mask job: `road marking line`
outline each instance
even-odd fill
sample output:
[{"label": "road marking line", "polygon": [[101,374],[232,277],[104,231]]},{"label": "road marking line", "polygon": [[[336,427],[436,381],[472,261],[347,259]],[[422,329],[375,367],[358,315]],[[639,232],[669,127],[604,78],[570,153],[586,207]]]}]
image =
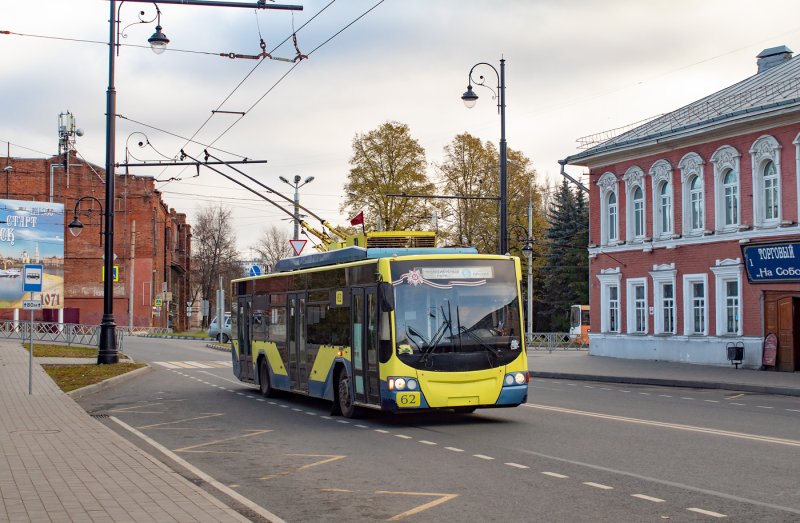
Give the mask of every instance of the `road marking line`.
[{"label": "road marking line", "polygon": [[191,365],[194,367],[199,368],[214,368],[209,365],[195,361],[185,361],[184,363]]},{"label": "road marking line", "polygon": [[425,440],[421,440],[418,442],[423,444],[430,445],[437,445],[437,443],[431,441]]},{"label": "road marking line", "polygon": [[569,476],[556,473],[552,472],[544,471],[541,474],[560,479],[564,479],[569,478]]},{"label": "road marking line", "polygon": [[175,452],[211,453],[226,454],[238,454],[242,452],[238,451],[203,451],[193,450],[198,448],[237,439],[241,439],[259,435],[271,432],[271,429],[267,429],[263,430],[251,430],[249,434],[239,435],[196,445],[175,449]]},{"label": "road marking line", "polygon": [[704,400],[705,402],[716,403],[720,403],[720,401],[716,400],[710,400],[706,399],[708,400]]},{"label": "road marking line", "polygon": [[595,388],[594,386],[584,385],[582,386],[585,388],[591,388],[591,389]]},{"label": "road marking line", "polygon": [[[226,495],[230,497],[261,516],[267,520],[276,523],[286,523],[282,519],[233,490],[191,464],[144,434],[131,427],[113,416],[110,419],[132,433],[136,435],[167,456],[187,469],[195,475]],[[153,457],[152,460],[156,465],[161,465],[163,469],[174,474],[174,471],[166,465],[162,464],[157,458]],[[202,494],[204,493],[202,488],[196,487],[197,491]]]},{"label": "road marking line", "polygon": [[800,440],[796,440],[729,431],[702,427],[663,422],[597,413],[549,406],[526,403],[524,407],[551,411],[555,412],[579,415],[609,420],[626,422],[663,428],[667,428],[727,437],[778,444],[796,447],[800,447]]},{"label": "road marking line", "polygon": [[591,482],[585,482],[582,484],[589,486],[605,490],[613,490],[613,487],[607,485]]},{"label": "road marking line", "polygon": [[423,493],[419,492],[404,492],[382,491],[375,491],[376,494],[410,495],[413,496],[436,496],[440,498],[424,504],[389,518],[387,521],[398,521],[426,510],[456,498],[458,494]]},{"label": "road marking line", "polygon": [[263,476],[257,479],[264,481],[287,476],[304,470],[310,468],[346,458],[346,455],[336,455],[314,454],[287,454],[287,456],[306,457],[317,457],[328,458],[287,470],[276,473]]},{"label": "road marking line", "polygon": [[464,450],[459,448],[451,447],[443,447],[447,450],[449,450],[455,452],[463,452]]},{"label": "road marking line", "polygon": [[168,362],[153,362],[156,364],[164,367],[170,369],[174,369],[179,368],[178,366]]},{"label": "road marking line", "polygon": [[762,406],[758,405],[760,406],[756,406],[757,408],[768,409],[772,409],[775,407],[769,406]]},{"label": "road marking line", "polygon": [[633,497],[653,502],[657,503],[661,503],[666,501],[665,500],[658,498],[649,496],[642,494],[632,494],[632,498]]},{"label": "road marking line", "polygon": [[495,458],[488,456],[480,454],[476,454],[472,456],[474,457],[485,460],[494,460]]},{"label": "road marking line", "polygon": [[282,408],[288,408],[288,406],[283,404],[280,404],[278,405]]},{"label": "road marking line", "polygon": [[308,411],[304,413],[308,414],[306,415],[316,416],[316,413]]},{"label": "road marking line", "polygon": [[690,397],[681,397],[681,399],[688,400],[694,400],[694,398]]},{"label": "road marking line", "polygon": [[660,394],[659,397],[664,397],[669,398],[673,397],[670,395]]},{"label": "road marking line", "polygon": [[530,467],[512,462],[506,462],[505,465],[516,468],[523,469],[529,469]]},{"label": "road marking line", "polygon": [[347,424],[351,423],[350,422],[345,420],[337,420],[338,423]]},{"label": "road marking line", "polygon": [[302,410],[298,408],[292,408],[293,411],[298,412],[302,412]]},{"label": "road marking line", "polygon": [[796,409],[785,409],[786,411],[793,412],[800,412],[800,410]]},{"label": "road marking line", "polygon": [[262,402],[266,401],[265,400],[261,398],[257,398],[257,401]]},{"label": "road marking line", "polygon": [[611,391],[614,389],[602,387],[601,386],[600,390]]},{"label": "road marking line", "polygon": [[690,511],[710,516],[720,518],[727,517],[726,515],[719,513],[706,510],[698,508],[687,508],[688,511]]},{"label": "road marking line", "polygon": [[639,392],[640,395],[646,395],[648,396],[652,394],[644,392],[643,392]]},{"label": "road marking line", "polygon": [[[365,429],[369,428],[368,426],[359,424],[354,425],[359,428],[361,428]],[[323,418],[325,418],[324,415]]]},{"label": "road marking line", "polygon": [[[321,416],[322,419],[330,420],[333,419],[329,416]],[[272,404],[274,404],[274,402],[269,402]]]},{"label": "road marking line", "polygon": [[169,422],[160,423],[142,426],[138,427],[140,429],[149,429],[161,427],[167,425],[172,425],[181,423],[191,421],[216,417],[225,415],[222,413],[209,413],[207,415],[189,418],[186,418]]},{"label": "road marking line", "polygon": [[375,433],[376,432],[384,434],[389,434],[389,431],[388,431],[381,429],[375,429]]},{"label": "road marking line", "polygon": [[619,390],[618,392],[626,393],[630,393],[632,391],[626,390]]},{"label": "road marking line", "polygon": [[412,437],[407,435],[401,434],[397,434],[394,436],[403,439],[412,439]]},{"label": "road marking line", "polygon": [[728,404],[733,405],[742,406],[746,406],[746,404],[731,402]]},{"label": "road marking line", "polygon": [[734,395],[725,398],[729,400],[738,398],[743,396],[746,394],[740,394],[742,393]]}]

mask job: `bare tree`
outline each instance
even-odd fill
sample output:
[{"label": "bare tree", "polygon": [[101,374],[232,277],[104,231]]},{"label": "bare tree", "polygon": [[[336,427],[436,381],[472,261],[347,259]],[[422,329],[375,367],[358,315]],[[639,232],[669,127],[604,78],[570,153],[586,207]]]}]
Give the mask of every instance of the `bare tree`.
[{"label": "bare tree", "polygon": [[[192,231],[192,277],[199,290],[203,300],[208,300],[210,304],[216,305],[216,291],[219,286],[219,277],[223,275],[223,282],[229,281],[231,276],[240,275],[241,269],[237,260],[239,256],[236,246],[236,238],[231,221],[232,211],[224,205],[214,204],[200,208],[197,213]],[[208,323],[208,316],[204,320],[204,328]]]},{"label": "bare tree", "polygon": [[273,224],[267,229],[263,231],[261,236],[251,248],[259,257],[267,272],[271,272],[274,268],[276,263],[279,259],[287,257],[293,254],[289,241],[291,236],[288,230],[280,228]]}]

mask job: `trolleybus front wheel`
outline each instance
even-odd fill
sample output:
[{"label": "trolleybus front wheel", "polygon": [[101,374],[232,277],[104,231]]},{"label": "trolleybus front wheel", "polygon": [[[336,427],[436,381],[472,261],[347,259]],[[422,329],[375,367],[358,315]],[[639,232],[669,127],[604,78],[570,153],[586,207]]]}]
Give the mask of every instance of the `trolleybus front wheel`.
[{"label": "trolleybus front wheel", "polygon": [[346,371],[342,370],[339,375],[337,400],[339,409],[342,415],[347,418],[355,418],[356,410],[351,393],[350,382],[350,377]]}]

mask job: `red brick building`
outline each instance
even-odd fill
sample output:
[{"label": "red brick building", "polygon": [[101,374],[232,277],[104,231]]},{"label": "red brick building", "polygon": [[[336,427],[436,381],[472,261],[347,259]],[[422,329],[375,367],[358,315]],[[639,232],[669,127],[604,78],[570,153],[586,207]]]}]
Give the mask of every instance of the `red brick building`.
[{"label": "red brick building", "polygon": [[[138,326],[170,327],[184,331],[188,325],[186,306],[190,296],[191,227],[186,221],[186,215],[167,208],[150,177],[117,175],[115,186],[114,221],[114,264],[118,269],[118,280],[114,284],[114,315],[117,326]],[[103,312],[103,239],[99,233],[102,214],[100,204],[91,199],[82,200],[78,209],[78,217],[84,225],[81,235],[75,237],[68,232],[67,225],[72,221],[77,200],[88,195],[105,204],[105,170],[79,159],[72,152],[67,156],[69,165],[65,167],[65,155],[44,159],[6,158],[2,166],[8,166],[0,176],[0,198],[64,203],[65,209],[64,237],[65,241],[64,276],[65,302],[63,312],[46,310],[39,313],[41,319],[71,323],[100,324]],[[12,310],[0,311],[1,318],[10,319],[15,314]],[[160,296],[162,303],[161,307],[154,306]]]},{"label": "red brick building", "polygon": [[[784,46],[763,51],[758,58],[758,74],[565,159],[566,163],[590,168],[590,353],[617,357],[728,365],[727,346],[740,343],[745,347],[744,366],[757,368],[768,362],[768,367],[788,371],[800,370],[800,151],[800,59]],[[763,351],[764,338],[773,332],[778,340],[777,351]]]}]

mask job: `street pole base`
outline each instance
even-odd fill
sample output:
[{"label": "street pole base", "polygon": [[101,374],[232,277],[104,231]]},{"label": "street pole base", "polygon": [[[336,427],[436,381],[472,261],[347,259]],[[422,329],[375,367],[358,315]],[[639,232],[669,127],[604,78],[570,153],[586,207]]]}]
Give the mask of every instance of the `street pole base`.
[{"label": "street pole base", "polygon": [[112,317],[108,317],[104,315],[100,328],[99,347],[97,364],[115,364],[119,362],[119,354],[116,346],[115,325]]}]

